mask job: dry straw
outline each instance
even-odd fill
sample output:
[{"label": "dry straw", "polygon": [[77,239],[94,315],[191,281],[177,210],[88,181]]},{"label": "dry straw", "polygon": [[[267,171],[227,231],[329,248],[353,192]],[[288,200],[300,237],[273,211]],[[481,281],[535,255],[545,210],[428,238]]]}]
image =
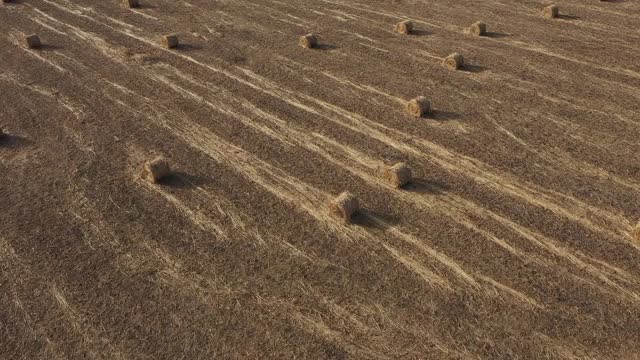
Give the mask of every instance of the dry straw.
[{"label": "dry straw", "polygon": [[638,244],[640,244],[640,222],[632,229],[630,234],[633,241],[634,241]]},{"label": "dry straw", "polygon": [[171,34],[163,37],[163,43],[166,48],[173,49],[178,47],[179,43],[179,42],[178,38],[176,34]]},{"label": "dry straw", "polygon": [[41,44],[42,46],[40,39],[37,35],[33,34],[28,36],[27,35],[26,40],[27,46],[32,49],[36,49],[41,48]]},{"label": "dry straw", "polygon": [[142,178],[146,179],[151,182],[156,183],[171,173],[171,171],[167,161],[162,157],[156,157],[156,158],[144,164],[141,175]]},{"label": "dry straw", "polygon": [[464,65],[464,59],[462,55],[457,53],[453,53],[444,59],[443,63],[448,69],[452,70],[456,70],[460,68]]},{"label": "dry straw", "polygon": [[124,5],[129,7],[130,8],[137,8],[141,5],[140,4],[139,0],[123,0]]},{"label": "dry straw", "polygon": [[341,220],[346,222],[350,222],[353,216],[359,209],[359,201],[354,195],[347,191],[345,191],[337,197],[330,202],[329,207],[330,213],[335,217]]},{"label": "dry straw", "polygon": [[470,33],[478,36],[482,36],[486,35],[487,27],[485,23],[481,22],[476,22],[470,26],[469,31]]},{"label": "dry straw", "polygon": [[410,100],[407,104],[407,112],[416,117],[421,117],[430,113],[431,111],[431,104],[429,100],[423,96]]},{"label": "dry straw", "polygon": [[318,44],[318,40],[316,35],[312,34],[308,34],[301,36],[299,39],[299,43],[303,48],[310,49],[316,48]]},{"label": "dry straw", "polygon": [[413,30],[414,27],[412,22],[408,20],[407,20],[400,22],[395,25],[394,29],[397,33],[404,34],[411,34]]},{"label": "dry straw", "polygon": [[401,162],[394,165],[389,165],[385,164],[380,166],[379,170],[380,176],[383,180],[389,184],[394,187],[399,188],[407,184],[411,181],[413,176],[411,168],[403,162]]},{"label": "dry straw", "polygon": [[550,19],[557,18],[559,15],[559,9],[557,5],[551,5],[543,9],[543,17]]}]

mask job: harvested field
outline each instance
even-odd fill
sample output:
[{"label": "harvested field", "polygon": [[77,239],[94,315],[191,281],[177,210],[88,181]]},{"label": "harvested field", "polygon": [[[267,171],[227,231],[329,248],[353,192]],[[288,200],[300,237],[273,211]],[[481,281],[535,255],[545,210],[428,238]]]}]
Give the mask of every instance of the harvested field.
[{"label": "harvested field", "polygon": [[[136,9],[119,0],[16,0],[0,3],[0,127],[6,135],[0,139],[0,353],[1,359],[253,359],[637,359],[640,351],[640,242],[633,239],[640,215],[640,2],[559,0],[560,15],[552,20],[541,16],[549,1],[466,0],[400,1],[378,0],[142,0]],[[327,211],[327,204],[345,190],[358,199],[360,209],[347,224]],[[397,190],[380,178],[379,163],[411,165],[412,181]],[[171,173],[157,184],[139,176],[144,163],[162,153],[170,160]],[[407,112],[407,101],[424,95],[434,107],[427,117],[415,117]],[[442,59],[455,52],[463,54],[465,66],[454,72],[442,66]],[[321,44],[313,51],[300,47],[300,35],[317,33]],[[479,19],[489,25],[485,36],[472,36],[468,27]],[[410,36],[398,35],[393,26],[408,19],[415,27]],[[30,49],[24,39],[34,33],[43,41],[40,49]],[[169,50],[161,39],[175,33],[181,44]]]}]

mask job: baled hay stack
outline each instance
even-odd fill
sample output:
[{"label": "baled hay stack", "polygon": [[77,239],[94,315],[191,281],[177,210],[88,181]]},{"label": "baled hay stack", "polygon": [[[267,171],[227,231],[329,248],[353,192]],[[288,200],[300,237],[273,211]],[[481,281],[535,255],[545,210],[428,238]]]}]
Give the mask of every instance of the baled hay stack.
[{"label": "baled hay stack", "polygon": [[454,53],[445,58],[443,62],[446,67],[451,70],[456,70],[460,68],[464,65],[464,59],[462,55],[457,53]]},{"label": "baled hay stack", "polygon": [[543,17],[551,19],[556,18],[559,16],[559,9],[557,5],[550,5],[543,10]]},{"label": "baled hay stack", "polygon": [[394,29],[397,33],[404,34],[411,34],[413,30],[413,26],[414,27],[412,22],[408,20],[405,20],[395,25]]},{"label": "baled hay stack", "polygon": [[142,178],[154,183],[156,183],[166,176],[170,175],[171,171],[167,161],[162,157],[156,157],[156,158],[144,164],[143,169],[141,175]]},{"label": "baled hay stack", "polygon": [[176,34],[171,34],[163,37],[163,43],[166,47],[170,49],[177,48],[179,44],[179,42],[178,38]]},{"label": "baled hay stack", "polygon": [[429,100],[423,96],[419,97],[411,100],[407,104],[407,111],[412,115],[418,117],[431,113],[431,104]]},{"label": "baled hay stack", "polygon": [[299,43],[303,48],[310,49],[316,48],[318,44],[318,40],[316,35],[312,34],[306,34],[308,35],[301,36],[299,39]]},{"label": "baled hay stack", "polygon": [[330,213],[337,218],[346,222],[350,222],[353,216],[359,209],[359,202],[357,198],[352,194],[347,191],[341,194],[333,200],[331,202],[329,205]]},{"label": "baled hay stack", "polygon": [[399,188],[409,183],[412,179],[412,171],[410,167],[403,162],[401,162],[394,165],[389,165],[385,164],[380,167],[380,176],[389,184],[394,187]]},{"label": "baled hay stack", "polygon": [[486,24],[482,22],[474,22],[476,23],[472,24],[469,30],[470,33],[478,36],[484,36],[486,33]]},{"label": "baled hay stack", "polygon": [[130,8],[138,8],[140,5],[139,0],[123,0],[124,5],[129,7]]},{"label": "baled hay stack", "polygon": [[33,49],[37,49],[41,47],[41,43],[40,39],[37,35],[33,34],[26,37],[26,41],[29,48]]}]

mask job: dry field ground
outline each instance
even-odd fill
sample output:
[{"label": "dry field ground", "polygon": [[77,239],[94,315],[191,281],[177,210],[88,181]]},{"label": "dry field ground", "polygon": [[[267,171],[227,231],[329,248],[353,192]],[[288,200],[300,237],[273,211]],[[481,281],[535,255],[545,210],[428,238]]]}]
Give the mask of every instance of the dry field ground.
[{"label": "dry field ground", "polygon": [[[558,0],[561,16],[553,20],[540,17],[547,0],[145,0],[139,9],[128,9],[116,0],[17,0],[0,6],[0,125],[8,134],[0,142],[0,359],[209,359],[213,358],[334,359],[640,359],[640,246],[629,233],[640,217],[640,9],[639,1]],[[415,180],[404,189],[393,189],[380,181],[375,172],[380,161],[404,161],[413,167]],[[358,197],[363,208],[348,226],[327,215],[326,202],[346,189]],[[159,185],[139,179],[141,164],[159,154],[167,157],[175,172]],[[405,113],[405,100],[425,94],[436,111],[421,120]],[[463,53],[468,66],[455,72],[442,67],[442,58],[453,52]],[[308,51],[298,45],[298,36],[311,32],[319,34],[320,48]],[[476,37],[462,31],[478,19],[488,23],[489,36]],[[394,23],[411,18],[417,30],[409,36],[393,33]],[[166,50],[158,40],[166,33],[178,33],[182,46]],[[28,49],[23,38],[34,32],[41,37],[43,49]]]}]

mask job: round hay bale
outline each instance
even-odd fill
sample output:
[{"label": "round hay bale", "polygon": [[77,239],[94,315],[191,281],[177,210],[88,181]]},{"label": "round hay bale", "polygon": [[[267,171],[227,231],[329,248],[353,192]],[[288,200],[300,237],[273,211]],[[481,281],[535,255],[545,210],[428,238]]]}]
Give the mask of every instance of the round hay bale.
[{"label": "round hay bale", "polygon": [[640,222],[632,229],[631,233],[631,237],[633,241],[640,245]]},{"label": "round hay bale", "polygon": [[486,31],[487,27],[485,23],[481,22],[474,22],[476,23],[472,24],[469,30],[470,33],[478,36],[482,36],[486,35]]},{"label": "round hay bale", "polygon": [[28,36],[27,35],[26,40],[27,46],[32,49],[36,49],[41,48],[41,44],[42,46],[40,39],[37,34],[33,34]]},{"label": "round hay bale", "polygon": [[144,164],[142,172],[141,177],[153,183],[156,183],[166,176],[170,175],[171,171],[168,162],[162,157],[156,157],[156,158]]},{"label": "round hay bale", "polygon": [[381,167],[381,172],[380,174],[383,179],[393,187],[399,188],[409,183],[413,179],[413,174],[411,169],[405,162],[401,162],[391,166],[386,164]]},{"label": "round hay bale", "polygon": [[429,100],[423,96],[410,100],[407,104],[407,111],[412,115],[416,117],[421,117],[430,113],[431,111],[431,104]]},{"label": "round hay bale", "polygon": [[413,30],[414,27],[412,22],[408,20],[407,20],[399,22],[395,25],[394,29],[397,33],[404,34],[411,34]]},{"label": "round hay bale", "polygon": [[124,5],[130,8],[138,8],[140,5],[139,0],[123,0]]},{"label": "round hay bale", "polygon": [[318,40],[316,35],[312,34],[308,34],[301,36],[299,39],[299,43],[303,48],[310,49],[316,48],[318,44]]},{"label": "round hay bale", "polygon": [[557,18],[559,15],[559,7],[556,5],[551,5],[543,9],[543,17],[550,19]]},{"label": "round hay bale", "polygon": [[359,201],[354,195],[347,191],[345,191],[329,203],[330,213],[335,217],[346,222],[350,222],[353,216],[359,209]]},{"label": "round hay bale", "polygon": [[452,70],[456,70],[460,68],[464,65],[464,59],[462,55],[457,53],[453,53],[444,59],[443,63],[448,69]]},{"label": "round hay bale", "polygon": [[171,34],[163,37],[163,43],[166,48],[173,49],[178,47],[179,43],[179,42],[178,38],[176,34]]}]

